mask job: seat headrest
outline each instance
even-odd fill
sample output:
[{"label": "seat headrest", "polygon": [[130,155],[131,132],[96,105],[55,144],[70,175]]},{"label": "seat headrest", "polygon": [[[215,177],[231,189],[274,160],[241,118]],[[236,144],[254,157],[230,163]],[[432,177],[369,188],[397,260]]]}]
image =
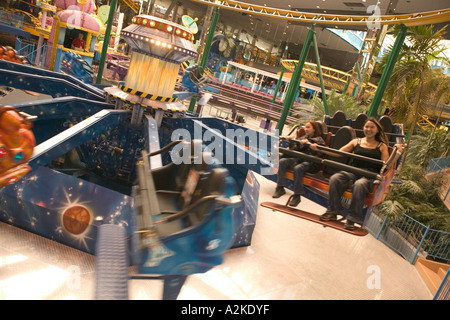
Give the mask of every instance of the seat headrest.
[{"label": "seat headrest", "polygon": [[324,121],[319,120],[317,121],[316,121],[319,125],[321,128],[322,134],[327,134],[328,132],[328,128]]},{"label": "seat headrest", "polygon": [[344,126],[340,128],[339,128],[337,132],[331,137],[330,143],[330,147],[335,149],[339,149],[348,143],[352,140],[356,138],[355,130],[352,128],[348,126]]},{"label": "seat headrest", "polygon": [[343,126],[347,125],[347,119],[345,113],[342,111],[336,111],[330,121],[330,125],[337,126]]},{"label": "seat headrest", "polygon": [[368,118],[368,116],[366,114],[362,113],[358,115],[355,120],[352,121],[352,127],[356,129],[362,129],[365,123]]},{"label": "seat headrest", "polygon": [[227,175],[228,170],[224,168],[215,168],[210,171],[201,173],[196,184],[195,190],[193,191],[192,196],[190,203],[193,203],[203,197],[210,195],[217,195],[222,193],[224,188],[225,179]]},{"label": "seat headrest", "polygon": [[383,115],[379,120],[380,125],[382,126],[385,133],[392,133],[393,131],[394,126],[392,120],[389,116],[385,115]]},{"label": "seat headrest", "polygon": [[[352,140],[356,138],[355,130],[349,126],[345,126],[338,129],[336,133],[331,136],[329,146],[330,148],[339,149],[348,143]],[[346,157],[327,156],[327,158],[333,161],[341,163],[348,164],[350,159]],[[322,171],[328,174],[332,174],[338,171],[338,169],[327,166],[326,165]]]}]

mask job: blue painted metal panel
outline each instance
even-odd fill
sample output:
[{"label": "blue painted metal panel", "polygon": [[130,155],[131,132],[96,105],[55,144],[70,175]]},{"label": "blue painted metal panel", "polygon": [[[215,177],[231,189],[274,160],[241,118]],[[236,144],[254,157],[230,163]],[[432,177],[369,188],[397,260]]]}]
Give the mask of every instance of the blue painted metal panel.
[{"label": "blue painted metal panel", "polygon": [[0,59],[0,85],[10,86],[19,89],[28,90],[43,94],[48,94],[53,97],[72,96],[90,99],[96,101],[105,101],[105,94],[100,88],[87,84],[72,76],[60,73],[37,68],[32,66],[8,62]]},{"label": "blue painted metal panel", "polygon": [[65,97],[27,102],[12,104],[17,110],[32,115],[37,116],[39,120],[54,119],[65,119],[75,117],[83,117],[90,116],[104,109],[112,109],[115,107],[105,102],[95,101],[78,97],[68,96],[70,97]]},{"label": "blue painted metal panel", "polygon": [[29,163],[32,168],[39,166],[45,165],[56,158],[65,154],[76,147],[91,139],[109,131],[130,116],[130,111],[116,110],[103,110],[68,129],[40,144],[35,147],[33,155]]},{"label": "blue painted metal panel", "polygon": [[[279,141],[278,137],[243,127],[225,120],[214,118],[199,118],[195,119],[183,118],[164,118],[160,130],[161,144],[165,145],[178,138],[177,133],[181,134],[180,138],[188,140],[195,139],[203,140],[205,146],[215,153],[217,159],[221,166],[226,168],[230,171],[230,175],[237,181],[240,190],[243,188],[248,170],[261,174],[268,177],[276,177],[273,172],[278,162],[278,145]],[[166,165],[172,160],[166,156],[163,160]]]},{"label": "blue painted metal panel", "polygon": [[[278,143],[278,138],[263,133],[248,129],[224,120],[213,118],[190,119],[186,118],[164,118],[163,123],[160,129],[161,144],[165,145],[179,138],[173,135],[175,129],[183,130],[190,134],[181,138],[188,139],[201,139],[206,147],[211,147],[210,151],[223,154],[223,159],[217,159],[220,166],[226,168],[237,183],[237,189],[241,191],[242,203],[234,209],[232,214],[235,222],[235,230],[232,248],[250,245],[252,236],[256,221],[256,217],[260,187],[254,173],[265,174],[276,179],[276,175],[269,175],[275,164],[270,161],[268,151],[277,153]],[[257,148],[248,145],[248,138],[239,135],[245,135],[247,129],[247,136],[254,136],[261,139],[257,141]],[[209,135],[214,130],[216,142],[221,141],[219,148],[215,150],[210,144]],[[166,165],[171,162],[170,155],[163,155],[163,161]],[[227,152],[233,154],[231,161],[226,161]],[[243,130],[235,136],[235,130]]]},{"label": "blue painted metal panel", "polygon": [[256,222],[260,189],[260,185],[255,175],[252,171],[248,171],[247,177],[241,194],[242,200],[241,205],[233,209],[233,215],[235,227],[235,231],[233,241],[231,248],[243,247],[251,245],[251,241]]},{"label": "blue painted metal panel", "polygon": [[98,226],[103,223],[117,224],[126,227],[128,235],[131,231],[131,221],[134,215],[134,202],[133,198],[120,193],[57,171],[44,167],[40,167],[29,173],[21,180],[0,190],[0,220],[45,237],[89,253],[94,254]]}]

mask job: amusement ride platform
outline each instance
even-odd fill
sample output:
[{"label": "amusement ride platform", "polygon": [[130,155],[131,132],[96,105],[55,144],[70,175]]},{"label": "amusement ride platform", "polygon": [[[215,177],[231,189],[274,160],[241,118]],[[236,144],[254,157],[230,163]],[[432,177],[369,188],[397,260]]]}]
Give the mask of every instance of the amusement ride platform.
[{"label": "amusement ride platform", "polygon": [[[358,237],[259,206],[255,228],[250,246],[232,249],[225,253],[224,263],[203,274],[189,276],[178,297],[179,300],[405,300],[431,300],[433,297],[415,267],[370,234],[363,237]],[[91,255],[4,223],[0,223],[0,299],[61,300],[90,300],[94,298],[95,282],[95,257]],[[129,299],[134,300],[160,300],[162,293],[162,280],[136,280],[129,280]],[[257,174],[261,187],[259,203],[270,200],[276,184]],[[304,198],[297,208],[319,213],[325,212],[324,208]],[[289,196],[289,192],[277,201],[286,202]]]}]

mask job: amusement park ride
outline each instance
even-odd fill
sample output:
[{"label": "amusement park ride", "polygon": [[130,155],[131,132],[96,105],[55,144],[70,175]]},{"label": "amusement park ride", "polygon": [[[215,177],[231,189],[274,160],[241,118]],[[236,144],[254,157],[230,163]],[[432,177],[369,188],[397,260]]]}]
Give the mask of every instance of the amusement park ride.
[{"label": "amusement park ride", "polygon": [[[182,85],[191,91],[175,92],[176,77],[181,63],[197,58],[191,28],[149,15],[137,15],[121,34],[132,50],[127,77],[124,84],[117,86],[89,84],[69,75],[37,68],[27,65],[0,60],[0,84],[50,95],[52,99],[20,103],[0,108],[0,220],[89,253],[96,255],[96,299],[128,299],[128,278],[164,279],[164,299],[175,299],[188,275],[205,272],[221,263],[224,252],[230,248],[250,245],[258,205],[259,185],[253,173],[262,174],[273,180],[279,151],[297,157],[308,156],[278,145],[278,137],[254,131],[220,119],[196,117],[179,101],[195,97],[205,84],[202,70],[205,61],[187,70]],[[383,201],[395,172],[395,165],[390,158],[379,173],[365,172],[333,158],[307,158],[322,165],[322,171],[304,177],[308,198],[323,205],[327,203],[327,174],[330,168],[356,171],[378,181],[366,200],[366,220],[375,205]],[[329,148],[338,148],[359,132],[361,119],[346,119],[345,115],[338,114],[324,119],[324,136]],[[234,1],[196,1],[223,8],[271,15],[276,18],[305,20],[311,23],[328,23],[329,17],[307,13],[291,13],[284,15],[283,10],[257,7]],[[423,24],[449,20],[450,10],[438,12],[379,18],[382,24]],[[383,118],[392,143],[402,139],[402,127]],[[333,17],[333,24],[350,25],[366,23],[367,17]],[[249,132],[257,137],[257,147],[245,142]],[[286,211],[287,206],[265,203],[263,205]],[[228,162],[219,161],[218,154],[233,158]],[[344,203],[352,197],[349,189],[342,198]],[[239,133],[230,139],[229,130]],[[290,214],[307,215],[290,210]]]}]

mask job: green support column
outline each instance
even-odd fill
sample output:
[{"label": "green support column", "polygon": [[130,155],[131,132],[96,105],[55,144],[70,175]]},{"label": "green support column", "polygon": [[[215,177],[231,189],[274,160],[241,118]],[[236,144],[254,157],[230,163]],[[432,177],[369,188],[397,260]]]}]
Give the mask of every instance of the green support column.
[{"label": "green support column", "polygon": [[282,81],[285,70],[285,68],[286,67],[282,66],[282,70],[279,78],[277,84],[274,94],[274,96],[272,102],[274,103],[276,102],[276,98],[278,94],[279,90],[281,86]]},{"label": "green support column", "polygon": [[328,108],[326,94],[324,86],[323,78],[321,68],[319,53],[318,49],[317,42],[315,34],[314,33],[313,40],[314,50],[316,62],[317,64],[318,72],[320,83],[322,95],[322,99],[324,106],[325,114],[328,115]]},{"label": "green support column", "polygon": [[300,55],[298,63],[292,75],[290,84],[283,104],[283,108],[279,123],[278,123],[277,127],[279,134],[281,134],[287,117],[295,99],[298,90],[300,85],[301,79],[301,75],[307,56],[310,46],[313,40],[314,32],[314,25],[312,25],[308,32],[307,36]]},{"label": "green support column", "polygon": [[[356,66],[356,67],[358,75],[359,85],[361,85],[361,73],[359,64],[357,61]],[[352,92],[352,96],[355,97],[355,95],[358,89],[358,87],[359,86],[355,85]]]},{"label": "green support column", "polygon": [[[219,17],[219,7],[216,7],[210,26],[208,33],[207,39],[205,43],[204,48],[199,65],[200,75],[203,75],[209,55],[211,45],[216,27]],[[189,107],[189,111],[193,113],[197,100],[197,96],[195,96],[191,98],[191,99]]]},{"label": "green support column", "polygon": [[352,75],[350,74],[347,81],[345,86],[343,90],[343,93],[346,93],[350,84],[350,83],[352,79]]},{"label": "green support column", "polygon": [[383,96],[393,70],[397,60],[399,54],[407,34],[407,28],[405,25],[401,25],[401,30],[397,36],[394,45],[390,54],[384,70],[379,83],[374,97],[371,104],[368,114],[369,117],[373,117],[377,115],[378,108]]},{"label": "green support column", "polygon": [[107,27],[105,31],[104,41],[103,44],[99,66],[99,67],[96,79],[96,84],[101,84],[102,77],[104,69],[105,62],[108,49],[113,22],[116,6],[117,4],[117,0],[111,0],[110,10],[109,13]]}]

